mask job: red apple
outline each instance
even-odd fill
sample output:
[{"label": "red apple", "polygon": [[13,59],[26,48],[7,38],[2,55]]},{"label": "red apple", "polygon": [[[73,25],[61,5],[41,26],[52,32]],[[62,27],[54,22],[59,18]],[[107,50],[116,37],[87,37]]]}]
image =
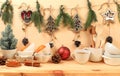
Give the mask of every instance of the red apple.
[{"label": "red apple", "polygon": [[70,56],[70,52],[69,48],[68,48],[64,46],[63,46],[59,48],[58,51],[59,55],[60,55],[62,60],[65,60],[69,58]]}]

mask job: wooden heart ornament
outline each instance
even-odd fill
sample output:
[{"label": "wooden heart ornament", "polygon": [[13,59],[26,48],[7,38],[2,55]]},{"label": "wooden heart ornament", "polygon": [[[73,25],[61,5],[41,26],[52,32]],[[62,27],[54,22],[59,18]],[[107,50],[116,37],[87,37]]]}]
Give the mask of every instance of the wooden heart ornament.
[{"label": "wooden heart ornament", "polygon": [[21,13],[21,17],[25,24],[27,24],[31,23],[31,21],[32,11],[30,10],[23,10]]}]

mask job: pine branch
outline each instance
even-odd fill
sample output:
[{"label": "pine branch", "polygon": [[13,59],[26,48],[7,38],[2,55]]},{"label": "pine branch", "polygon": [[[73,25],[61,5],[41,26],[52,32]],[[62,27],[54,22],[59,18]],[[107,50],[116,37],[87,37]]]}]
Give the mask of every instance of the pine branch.
[{"label": "pine branch", "polygon": [[34,22],[35,26],[38,30],[40,33],[41,31],[41,26],[43,23],[43,17],[40,10],[40,5],[38,1],[36,3],[36,7],[37,11],[34,11],[32,15],[32,21]]},{"label": "pine branch", "polygon": [[56,21],[55,19],[55,22],[56,26],[59,26],[62,19],[62,23],[64,24],[64,26],[70,25],[72,28],[73,24],[73,21],[70,15],[69,14],[64,12],[64,8],[63,5],[61,5],[60,10],[59,16],[58,14]]},{"label": "pine branch", "polygon": [[90,1],[88,0],[87,0],[88,4],[89,11],[88,14],[86,22],[84,26],[85,30],[86,30],[90,27],[92,22],[96,22],[97,21],[97,17],[94,11],[92,10]]},{"label": "pine branch", "polygon": [[119,4],[114,0],[114,4],[115,3],[117,7],[118,17],[119,23],[120,21],[120,4]]},{"label": "pine branch", "polygon": [[2,4],[1,8],[2,14],[2,19],[5,25],[6,24],[9,23],[7,24],[12,24],[13,16],[13,8],[9,1],[7,0],[6,1],[6,2]]}]

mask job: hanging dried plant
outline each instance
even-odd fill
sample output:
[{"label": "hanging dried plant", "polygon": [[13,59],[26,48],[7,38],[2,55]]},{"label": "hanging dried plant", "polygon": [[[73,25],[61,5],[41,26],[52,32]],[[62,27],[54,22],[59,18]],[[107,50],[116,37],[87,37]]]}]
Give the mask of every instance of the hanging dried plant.
[{"label": "hanging dried plant", "polygon": [[115,3],[117,7],[118,17],[120,23],[120,4],[119,4],[114,0]]},{"label": "hanging dried plant", "polygon": [[43,17],[40,10],[40,5],[38,1],[36,3],[36,7],[37,11],[34,11],[32,15],[32,20],[37,28],[40,33],[41,31],[41,26],[43,23]]},{"label": "hanging dried plant", "polygon": [[69,14],[64,12],[64,8],[65,9],[63,5],[61,5],[60,8],[60,12],[58,16],[57,17],[56,22],[55,22],[57,26],[59,26],[61,21],[63,21],[61,22],[65,25],[63,26],[71,25],[72,28],[73,26],[73,21],[70,15]]},{"label": "hanging dried plant", "polygon": [[6,23],[11,24],[12,24],[13,16],[13,6],[11,5],[11,1],[6,0],[6,2],[2,4],[1,9],[1,13],[3,14],[1,14],[3,22],[5,23],[3,24],[8,24]]},{"label": "hanging dried plant", "polygon": [[96,22],[97,20],[97,18],[95,12],[92,10],[90,1],[88,0],[87,0],[88,4],[88,6],[89,10],[86,22],[84,26],[85,30],[86,30],[90,27],[92,22]]}]

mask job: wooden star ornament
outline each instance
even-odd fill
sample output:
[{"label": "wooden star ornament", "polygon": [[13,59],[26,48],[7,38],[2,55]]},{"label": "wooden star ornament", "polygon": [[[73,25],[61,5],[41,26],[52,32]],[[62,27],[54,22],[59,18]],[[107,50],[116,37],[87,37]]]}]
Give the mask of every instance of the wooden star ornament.
[{"label": "wooden star ornament", "polygon": [[107,9],[106,11],[102,13],[103,20],[103,24],[111,25],[110,24],[110,23],[114,23],[115,11],[114,13],[111,9]]}]

